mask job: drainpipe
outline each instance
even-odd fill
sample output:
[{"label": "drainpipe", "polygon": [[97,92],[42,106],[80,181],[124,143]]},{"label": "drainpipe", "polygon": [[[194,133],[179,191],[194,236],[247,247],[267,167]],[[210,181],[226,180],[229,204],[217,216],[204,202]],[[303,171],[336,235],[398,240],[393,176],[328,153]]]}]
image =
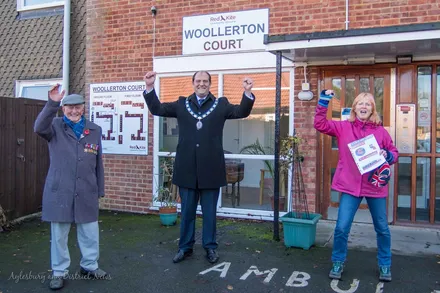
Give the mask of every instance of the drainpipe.
[{"label": "drainpipe", "polygon": [[348,30],[349,24],[349,16],[348,18],[349,12],[349,0],[346,0],[346,15],[345,26],[345,30]]},{"label": "drainpipe", "polygon": [[64,10],[64,14],[63,37],[63,83],[62,87],[65,91],[66,96],[69,92],[69,83],[70,63],[69,65],[70,59],[70,32],[71,0],[65,0]]}]

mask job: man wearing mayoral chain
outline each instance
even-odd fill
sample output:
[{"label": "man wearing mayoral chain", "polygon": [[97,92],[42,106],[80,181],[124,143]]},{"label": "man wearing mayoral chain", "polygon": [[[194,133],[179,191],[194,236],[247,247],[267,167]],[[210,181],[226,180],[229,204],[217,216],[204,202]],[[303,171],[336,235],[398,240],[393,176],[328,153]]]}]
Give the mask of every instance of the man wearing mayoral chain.
[{"label": "man wearing mayoral chain", "polygon": [[154,87],[156,72],[149,72],[145,74],[144,79],[146,86],[144,97],[147,105],[151,113],[157,116],[177,118],[179,129],[179,136],[175,159],[172,183],[179,187],[179,192],[181,199],[181,215],[179,249],[173,260],[174,264],[180,262],[193,253],[193,246],[195,242],[195,225],[197,205],[200,198],[203,217],[203,227],[202,244],[206,252],[207,260],[211,263],[216,263],[219,257],[216,251],[218,245],[216,241],[216,209],[220,188],[227,185],[223,144],[223,130],[226,119],[238,119],[248,117],[251,112],[255,98],[251,91],[253,86],[253,79],[246,77],[243,81],[244,94],[239,105],[230,104],[226,97],[217,98],[210,93],[211,75],[205,71],[197,71],[192,78],[194,93],[188,97],[180,97],[176,102],[161,103],[155,92]]}]

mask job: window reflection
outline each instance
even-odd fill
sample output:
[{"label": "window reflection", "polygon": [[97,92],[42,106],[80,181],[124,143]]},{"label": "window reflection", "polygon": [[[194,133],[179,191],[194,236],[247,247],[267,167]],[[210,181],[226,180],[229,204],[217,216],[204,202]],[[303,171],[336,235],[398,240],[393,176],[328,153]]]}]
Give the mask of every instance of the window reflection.
[{"label": "window reflection", "polygon": [[416,189],[416,221],[429,221],[429,201],[430,195],[429,197],[430,189],[430,158],[417,158],[417,166]]},{"label": "window reflection", "polygon": [[418,98],[417,111],[417,153],[426,152],[430,152],[431,146],[430,147],[431,131],[430,132],[431,127],[431,66],[424,66],[418,68],[418,79],[417,94]]},{"label": "window reflection", "polygon": [[374,95],[376,106],[376,110],[381,118],[382,122],[383,120],[383,112],[384,92],[384,78],[382,77],[378,77],[374,78]]},{"label": "window reflection", "polygon": [[397,189],[398,202],[397,207],[397,220],[410,220],[411,204],[411,171],[412,165],[410,157],[399,157],[398,170],[398,179],[397,179],[399,183]]},{"label": "window reflection", "polygon": [[[265,210],[269,211],[273,210],[274,178],[274,174],[267,166],[273,164],[273,160],[237,159],[228,156],[226,160],[227,186],[222,187],[221,207],[226,208],[251,209],[256,210]],[[287,211],[288,181],[288,175],[283,173],[280,177],[280,211]]]},{"label": "window reflection", "polygon": [[159,166],[157,176],[154,177],[157,181],[155,185],[156,189],[153,193],[153,197],[155,201],[168,203],[175,202],[180,202],[178,191],[178,187],[172,183],[173,170],[174,166],[174,157],[168,156],[160,156],[159,159]]},{"label": "window reflection", "polygon": [[437,66],[437,76],[436,80],[437,88],[437,100],[436,98],[437,104],[437,111],[436,115],[437,119],[436,131],[436,151],[437,153],[440,152],[440,66]]},{"label": "window reflection", "polygon": [[[178,100],[179,96],[189,96],[194,93],[192,82],[192,74],[191,76],[171,77],[164,77],[160,78],[160,97],[161,102],[173,102]],[[177,120],[176,118],[171,118],[159,117],[159,151],[170,152],[175,152],[177,147],[179,130]],[[211,75],[211,84],[210,91],[214,96],[218,96],[218,75]]]},{"label": "window reflection", "polygon": [[435,183],[435,192],[436,196],[435,201],[435,211],[434,209],[435,222],[440,222],[440,158],[437,158],[435,162],[436,162],[436,166]]},{"label": "window reflection", "polygon": [[[341,97],[342,85],[342,80],[339,78],[335,79],[332,79],[332,90],[333,90],[335,94],[333,98],[331,103],[332,109],[332,120],[338,120],[338,122],[341,118],[341,106],[340,101]],[[338,149],[337,142],[337,138],[332,136],[331,141],[333,151]]]},{"label": "window reflection", "polygon": [[367,78],[363,77],[365,78],[360,78],[360,92],[370,92],[370,89],[369,78]]},{"label": "window reflection", "polygon": [[[255,155],[265,155],[274,154],[274,147],[275,135],[274,131],[275,121],[275,105],[276,73],[263,73],[259,74],[225,74],[223,77],[224,84],[223,91],[224,96],[228,98],[229,102],[233,104],[239,104],[242,98],[243,92],[242,82],[247,75],[254,80],[255,87],[252,90],[256,97],[252,111],[248,118],[235,120],[227,120],[225,124],[223,135],[223,147],[225,151],[232,154],[249,153],[249,147],[257,144],[261,147],[253,150]],[[280,137],[287,136],[289,131],[289,95],[290,91],[289,72],[282,73],[281,96],[281,104]]]},{"label": "window reflection", "polygon": [[353,103],[356,96],[356,92],[355,79],[346,79],[345,84],[345,107],[351,107]]}]

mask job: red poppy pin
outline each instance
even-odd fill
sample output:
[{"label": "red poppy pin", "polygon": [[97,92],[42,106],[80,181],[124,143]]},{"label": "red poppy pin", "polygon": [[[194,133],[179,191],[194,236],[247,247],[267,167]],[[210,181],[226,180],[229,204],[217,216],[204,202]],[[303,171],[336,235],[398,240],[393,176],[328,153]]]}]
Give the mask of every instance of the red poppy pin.
[{"label": "red poppy pin", "polygon": [[84,135],[88,135],[90,133],[89,129],[85,129],[84,131]]}]

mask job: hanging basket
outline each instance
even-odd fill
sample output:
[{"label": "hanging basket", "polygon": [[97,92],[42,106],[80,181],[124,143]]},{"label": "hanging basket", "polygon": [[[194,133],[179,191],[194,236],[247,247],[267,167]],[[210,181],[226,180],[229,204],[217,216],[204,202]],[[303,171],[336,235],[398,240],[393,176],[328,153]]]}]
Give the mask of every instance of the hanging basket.
[{"label": "hanging basket", "polygon": [[284,236],[284,242],[287,247],[295,247],[302,248],[308,250],[315,242],[316,226],[321,216],[320,214],[316,214],[310,213],[308,219],[304,218],[294,217],[294,212],[290,212],[279,218],[283,224]]}]

